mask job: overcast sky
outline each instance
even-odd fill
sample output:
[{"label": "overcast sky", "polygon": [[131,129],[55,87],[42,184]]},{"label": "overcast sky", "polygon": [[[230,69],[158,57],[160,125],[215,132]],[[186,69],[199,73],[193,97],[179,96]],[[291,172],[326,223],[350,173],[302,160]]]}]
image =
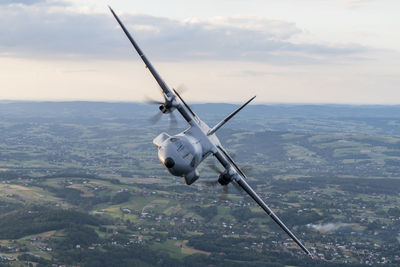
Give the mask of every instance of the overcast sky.
[{"label": "overcast sky", "polygon": [[43,100],[78,100],[133,101],[142,100],[145,95],[159,99],[157,86],[107,8],[108,3],[116,11],[165,81],[172,87],[184,85],[187,89],[184,96],[189,102],[241,102],[256,94],[258,103],[267,102],[381,104],[400,104],[400,15],[400,1],[396,0],[228,0],[204,0],[200,1],[184,0],[154,0],[142,1],[108,0],[0,0],[0,99]]}]

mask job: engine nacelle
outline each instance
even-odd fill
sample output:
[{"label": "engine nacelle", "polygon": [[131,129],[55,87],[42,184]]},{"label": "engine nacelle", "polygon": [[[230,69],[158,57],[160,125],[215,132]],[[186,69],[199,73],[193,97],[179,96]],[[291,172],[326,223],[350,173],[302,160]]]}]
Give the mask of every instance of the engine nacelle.
[{"label": "engine nacelle", "polygon": [[161,104],[159,107],[159,109],[161,112],[165,114],[168,113],[168,110],[165,104]]},{"label": "engine nacelle", "polygon": [[229,184],[232,180],[232,176],[230,174],[225,171],[226,172],[221,173],[218,180],[219,183],[224,186],[225,185]]},{"label": "engine nacelle", "polygon": [[172,103],[171,101],[166,101],[166,102],[160,105],[159,108],[160,111],[165,114],[168,114],[174,111],[175,109],[175,108]]}]

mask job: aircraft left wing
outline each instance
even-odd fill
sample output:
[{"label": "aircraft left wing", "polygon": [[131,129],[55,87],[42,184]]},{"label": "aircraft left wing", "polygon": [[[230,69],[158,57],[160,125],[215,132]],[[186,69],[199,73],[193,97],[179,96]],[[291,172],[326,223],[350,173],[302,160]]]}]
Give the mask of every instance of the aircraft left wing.
[{"label": "aircraft left wing", "polygon": [[172,92],[164,81],[161,77],[157,72],[138,45],[124,25],[116,14],[110,6],[109,7],[109,8],[115,18],[125,33],[127,37],[128,38],[143,61],[161,88],[165,96],[172,98],[174,96]]},{"label": "aircraft left wing", "polygon": [[[218,148],[222,153],[228,161],[230,165],[234,167],[239,175],[234,178],[232,182],[238,184],[257,204],[272,218],[274,222],[278,224],[290,237],[304,252],[310,256],[313,256],[306,247],[302,243],[288,228],[279,218],[257,194],[246,181],[246,177],[244,173],[240,169],[238,166],[229,155],[222,146],[218,146]],[[226,168],[226,162],[221,162],[225,166]],[[217,156],[217,159],[221,161],[221,158]]]}]

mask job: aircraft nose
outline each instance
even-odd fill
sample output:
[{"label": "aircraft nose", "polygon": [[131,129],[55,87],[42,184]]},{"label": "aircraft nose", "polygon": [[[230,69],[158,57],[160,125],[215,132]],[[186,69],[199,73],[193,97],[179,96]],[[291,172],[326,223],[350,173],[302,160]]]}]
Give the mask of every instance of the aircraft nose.
[{"label": "aircraft nose", "polygon": [[169,157],[165,159],[164,164],[168,169],[169,167],[169,169],[174,167],[175,163],[175,161],[171,158]]}]

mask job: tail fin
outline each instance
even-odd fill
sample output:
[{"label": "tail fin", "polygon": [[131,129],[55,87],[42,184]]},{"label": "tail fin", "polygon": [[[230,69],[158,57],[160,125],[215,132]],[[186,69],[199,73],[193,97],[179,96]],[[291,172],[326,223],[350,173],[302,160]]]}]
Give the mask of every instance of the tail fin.
[{"label": "tail fin", "polygon": [[211,129],[209,131],[207,134],[208,136],[213,134],[221,127],[227,122],[242,109],[256,97],[257,96],[254,96],[240,107],[233,112],[223,120],[217,124]]}]

